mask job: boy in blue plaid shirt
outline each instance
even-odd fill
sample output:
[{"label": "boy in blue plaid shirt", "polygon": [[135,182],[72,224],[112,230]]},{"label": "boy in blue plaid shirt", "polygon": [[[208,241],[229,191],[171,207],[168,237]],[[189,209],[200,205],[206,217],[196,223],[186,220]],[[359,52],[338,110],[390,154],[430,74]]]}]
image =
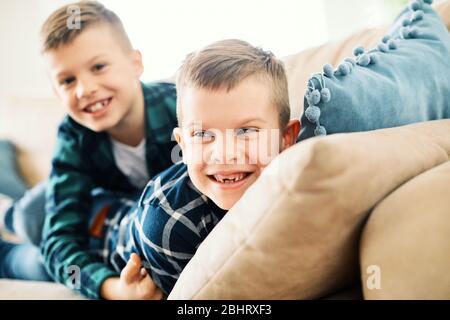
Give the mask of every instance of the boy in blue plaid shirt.
[{"label": "boy in blue plaid shirt", "polygon": [[199,246],[226,213],[255,181],[264,169],[277,154],[295,143],[300,129],[299,120],[291,120],[285,71],[282,63],[271,54],[240,40],[224,40],[210,45],[199,51],[189,55],[179,71],[177,82],[177,113],[179,127],[173,131],[182,151],[182,160],[155,177],[149,182],[137,204],[129,210],[124,209],[108,217],[104,232],[104,249],[110,263],[119,271],[131,257],[140,267],[140,260],[157,286],[167,295],[172,289],[180,274]]}]

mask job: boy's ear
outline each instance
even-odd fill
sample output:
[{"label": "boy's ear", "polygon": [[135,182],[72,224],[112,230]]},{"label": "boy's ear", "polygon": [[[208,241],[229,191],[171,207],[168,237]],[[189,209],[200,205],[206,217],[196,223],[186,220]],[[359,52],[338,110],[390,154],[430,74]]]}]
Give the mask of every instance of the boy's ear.
[{"label": "boy's ear", "polygon": [[295,144],[297,140],[300,131],[301,125],[299,120],[297,119],[293,119],[288,122],[288,123],[283,133],[283,137],[282,150],[284,150]]},{"label": "boy's ear", "polygon": [[132,61],[136,76],[139,77],[143,74],[144,70],[144,68],[142,60],[142,55],[139,50],[133,50],[132,53]]},{"label": "boy's ear", "polygon": [[183,148],[184,148],[184,145],[182,135],[182,130],[178,127],[177,127],[173,129],[173,133],[176,140],[179,145]]},{"label": "boy's ear", "polygon": [[[186,154],[185,153],[185,145],[182,134],[182,129],[178,127],[176,127],[175,129],[174,127],[173,134],[174,136],[176,141],[180,147],[183,155]],[[183,162],[185,162],[185,160],[184,156],[183,157]]]}]

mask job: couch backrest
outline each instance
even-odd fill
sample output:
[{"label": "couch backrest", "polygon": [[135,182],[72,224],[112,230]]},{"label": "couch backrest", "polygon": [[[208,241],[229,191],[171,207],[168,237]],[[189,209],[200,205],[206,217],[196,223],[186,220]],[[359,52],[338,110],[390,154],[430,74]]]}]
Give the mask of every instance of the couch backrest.
[{"label": "couch backrest", "polygon": [[64,114],[64,110],[61,106],[56,98],[38,98],[13,97],[0,99],[0,139],[7,139],[12,141],[16,148],[19,168],[27,183],[31,186],[46,178],[50,172],[52,151],[56,140],[57,127]]}]

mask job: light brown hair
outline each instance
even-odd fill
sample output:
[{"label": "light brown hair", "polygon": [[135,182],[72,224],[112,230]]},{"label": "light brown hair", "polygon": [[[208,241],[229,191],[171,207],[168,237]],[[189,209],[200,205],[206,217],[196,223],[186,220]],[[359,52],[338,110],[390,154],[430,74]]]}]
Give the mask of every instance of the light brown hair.
[{"label": "light brown hair", "polygon": [[[69,44],[86,29],[95,25],[101,24],[105,24],[109,26],[113,29],[113,33],[118,39],[121,45],[126,52],[132,50],[132,46],[119,17],[113,12],[97,1],[81,1],[74,3],[65,5],[52,13],[44,23],[41,29],[42,48],[42,52],[46,52],[50,50],[56,49],[63,45]],[[68,23],[71,21],[78,22],[80,27],[69,27]],[[70,20],[75,17],[72,9],[76,10],[79,20]]]},{"label": "light brown hair", "polygon": [[222,89],[231,90],[249,76],[256,76],[267,82],[271,88],[273,103],[277,108],[279,115],[279,123],[281,129],[285,128],[290,119],[290,111],[287,79],[283,63],[274,56],[271,52],[255,47],[244,41],[233,39],[229,39],[216,42],[209,45],[198,51],[189,54],[178,71],[177,80],[177,114],[179,126],[181,126],[181,106],[183,87],[186,86],[211,90],[218,90]]}]

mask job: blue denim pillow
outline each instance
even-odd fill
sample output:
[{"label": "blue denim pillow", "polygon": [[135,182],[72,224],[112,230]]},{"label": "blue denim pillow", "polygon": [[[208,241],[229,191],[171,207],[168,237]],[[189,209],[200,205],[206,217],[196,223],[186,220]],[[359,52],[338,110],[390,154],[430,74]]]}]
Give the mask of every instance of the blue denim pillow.
[{"label": "blue denim pillow", "polygon": [[8,141],[0,140],[0,193],[4,194],[16,200],[23,195],[27,188],[24,182],[18,173],[16,163],[16,157],[14,148],[12,144]]},{"label": "blue denim pillow", "polygon": [[430,5],[433,0],[416,0],[403,10],[388,33],[380,42],[376,48],[366,52],[360,47],[354,50],[355,58],[347,58],[335,70],[328,64],[324,66],[323,73],[315,74],[309,79],[304,101],[305,110],[301,118],[302,127],[299,141],[315,136],[337,133],[363,131],[399,126],[411,123],[446,118],[450,118],[450,35],[445,25]]}]

